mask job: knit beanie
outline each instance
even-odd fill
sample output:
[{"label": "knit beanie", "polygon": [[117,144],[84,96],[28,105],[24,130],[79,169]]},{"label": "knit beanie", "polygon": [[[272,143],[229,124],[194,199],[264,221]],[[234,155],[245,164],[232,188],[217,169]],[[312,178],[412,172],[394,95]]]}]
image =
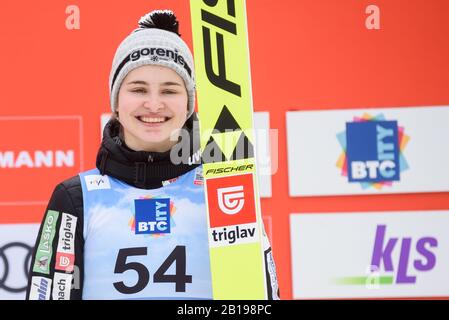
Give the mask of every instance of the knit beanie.
[{"label": "knit beanie", "polygon": [[179,23],[173,12],[169,10],[155,10],[140,18],[138,23],[139,27],[129,34],[120,44],[115,54],[113,61],[109,79],[110,97],[110,101],[112,112],[115,113],[117,109],[118,95],[120,87],[124,79],[129,72],[138,67],[145,65],[157,65],[170,68],[176,72],[184,81],[188,95],[188,110],[187,119],[191,116],[194,111],[195,101],[195,79],[193,57],[188,45],[181,38],[179,32]]}]

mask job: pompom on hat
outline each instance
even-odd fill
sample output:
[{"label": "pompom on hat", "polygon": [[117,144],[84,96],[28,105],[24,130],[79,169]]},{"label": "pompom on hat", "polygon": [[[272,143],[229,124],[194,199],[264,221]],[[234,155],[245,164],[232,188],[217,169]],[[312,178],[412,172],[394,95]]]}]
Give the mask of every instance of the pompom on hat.
[{"label": "pompom on hat", "polygon": [[187,119],[193,114],[195,103],[195,78],[193,58],[192,54],[188,46],[181,38],[179,32],[179,23],[173,12],[169,10],[155,10],[140,18],[138,23],[139,27],[136,29],[123,40],[117,49],[113,61],[109,79],[110,97],[110,101],[112,112],[115,113],[117,109],[118,97],[119,90],[124,79],[129,72],[138,67],[145,65],[159,65],[173,69],[184,80],[188,95],[188,100]]}]

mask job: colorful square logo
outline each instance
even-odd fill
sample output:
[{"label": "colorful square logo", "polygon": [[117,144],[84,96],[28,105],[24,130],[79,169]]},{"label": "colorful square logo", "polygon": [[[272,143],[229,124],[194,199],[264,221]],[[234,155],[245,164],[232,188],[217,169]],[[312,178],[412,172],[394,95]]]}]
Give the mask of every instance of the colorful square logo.
[{"label": "colorful square logo", "polygon": [[348,172],[348,178],[350,182],[356,182],[375,183],[383,181],[399,181],[400,165],[399,161],[398,128],[397,121],[368,121],[364,122],[351,122],[346,124]]},{"label": "colorful square logo", "polygon": [[158,199],[135,199],[135,234],[163,234],[170,233],[170,198],[162,198]]},{"label": "colorful square logo", "polygon": [[253,174],[245,174],[228,177],[224,177],[209,179],[207,181],[207,193],[210,216],[210,228],[251,223],[256,223],[256,213],[253,180]]}]

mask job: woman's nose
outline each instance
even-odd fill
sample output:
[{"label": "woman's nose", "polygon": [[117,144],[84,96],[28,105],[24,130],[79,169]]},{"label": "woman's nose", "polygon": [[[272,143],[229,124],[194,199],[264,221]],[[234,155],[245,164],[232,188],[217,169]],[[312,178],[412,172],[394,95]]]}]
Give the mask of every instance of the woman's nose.
[{"label": "woman's nose", "polygon": [[164,108],[163,102],[161,101],[160,97],[156,94],[151,94],[145,99],[144,103],[144,107],[149,110],[153,112],[156,112]]}]

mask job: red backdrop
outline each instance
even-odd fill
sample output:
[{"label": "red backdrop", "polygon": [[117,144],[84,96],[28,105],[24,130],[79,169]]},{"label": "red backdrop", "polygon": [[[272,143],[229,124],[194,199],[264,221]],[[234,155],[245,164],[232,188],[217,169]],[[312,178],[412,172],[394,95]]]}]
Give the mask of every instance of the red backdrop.
[{"label": "red backdrop", "polygon": [[[293,212],[323,212],[419,210],[449,209],[449,193],[337,197],[314,197],[292,198],[288,196],[287,146],[285,124],[285,112],[291,110],[304,110],[449,105],[449,0],[280,0],[247,0],[247,8],[254,104],[255,111],[269,111],[271,128],[279,129],[279,169],[272,179],[272,198],[262,200],[262,212],[272,223],[272,243],[277,266],[282,298],[292,298],[289,222],[289,214]],[[134,28],[139,17],[150,10],[169,8],[175,11],[180,21],[182,37],[192,45],[189,6],[188,0],[136,0],[120,1],[98,0],[94,1],[82,0],[23,1],[3,0],[0,4],[0,28],[1,42],[0,59],[2,103],[0,117],[13,116],[72,116],[79,120],[82,150],[78,151],[73,171],[75,175],[81,161],[85,169],[93,168],[100,137],[100,114],[109,111],[108,88],[109,71],[115,50],[121,40]],[[30,183],[41,197],[28,196],[30,203],[16,205],[12,198],[0,205],[0,223],[40,222],[46,203],[56,182],[73,172],[68,171],[46,175],[42,172],[34,180],[25,174],[24,194],[29,193]],[[21,141],[35,133],[37,138],[52,135],[56,144],[71,141],[74,151],[78,148],[73,121],[66,132],[48,125],[45,134],[22,123],[19,127],[4,127],[0,141],[0,150],[25,147]],[[365,27],[366,7],[373,4],[380,8],[380,30],[369,30]],[[66,29],[66,7],[75,4],[80,10],[80,30]],[[11,171],[0,173],[0,192],[6,195],[14,177],[22,177],[18,169],[0,169],[17,171],[17,175],[11,175]],[[51,150],[53,139],[47,142]]]}]

